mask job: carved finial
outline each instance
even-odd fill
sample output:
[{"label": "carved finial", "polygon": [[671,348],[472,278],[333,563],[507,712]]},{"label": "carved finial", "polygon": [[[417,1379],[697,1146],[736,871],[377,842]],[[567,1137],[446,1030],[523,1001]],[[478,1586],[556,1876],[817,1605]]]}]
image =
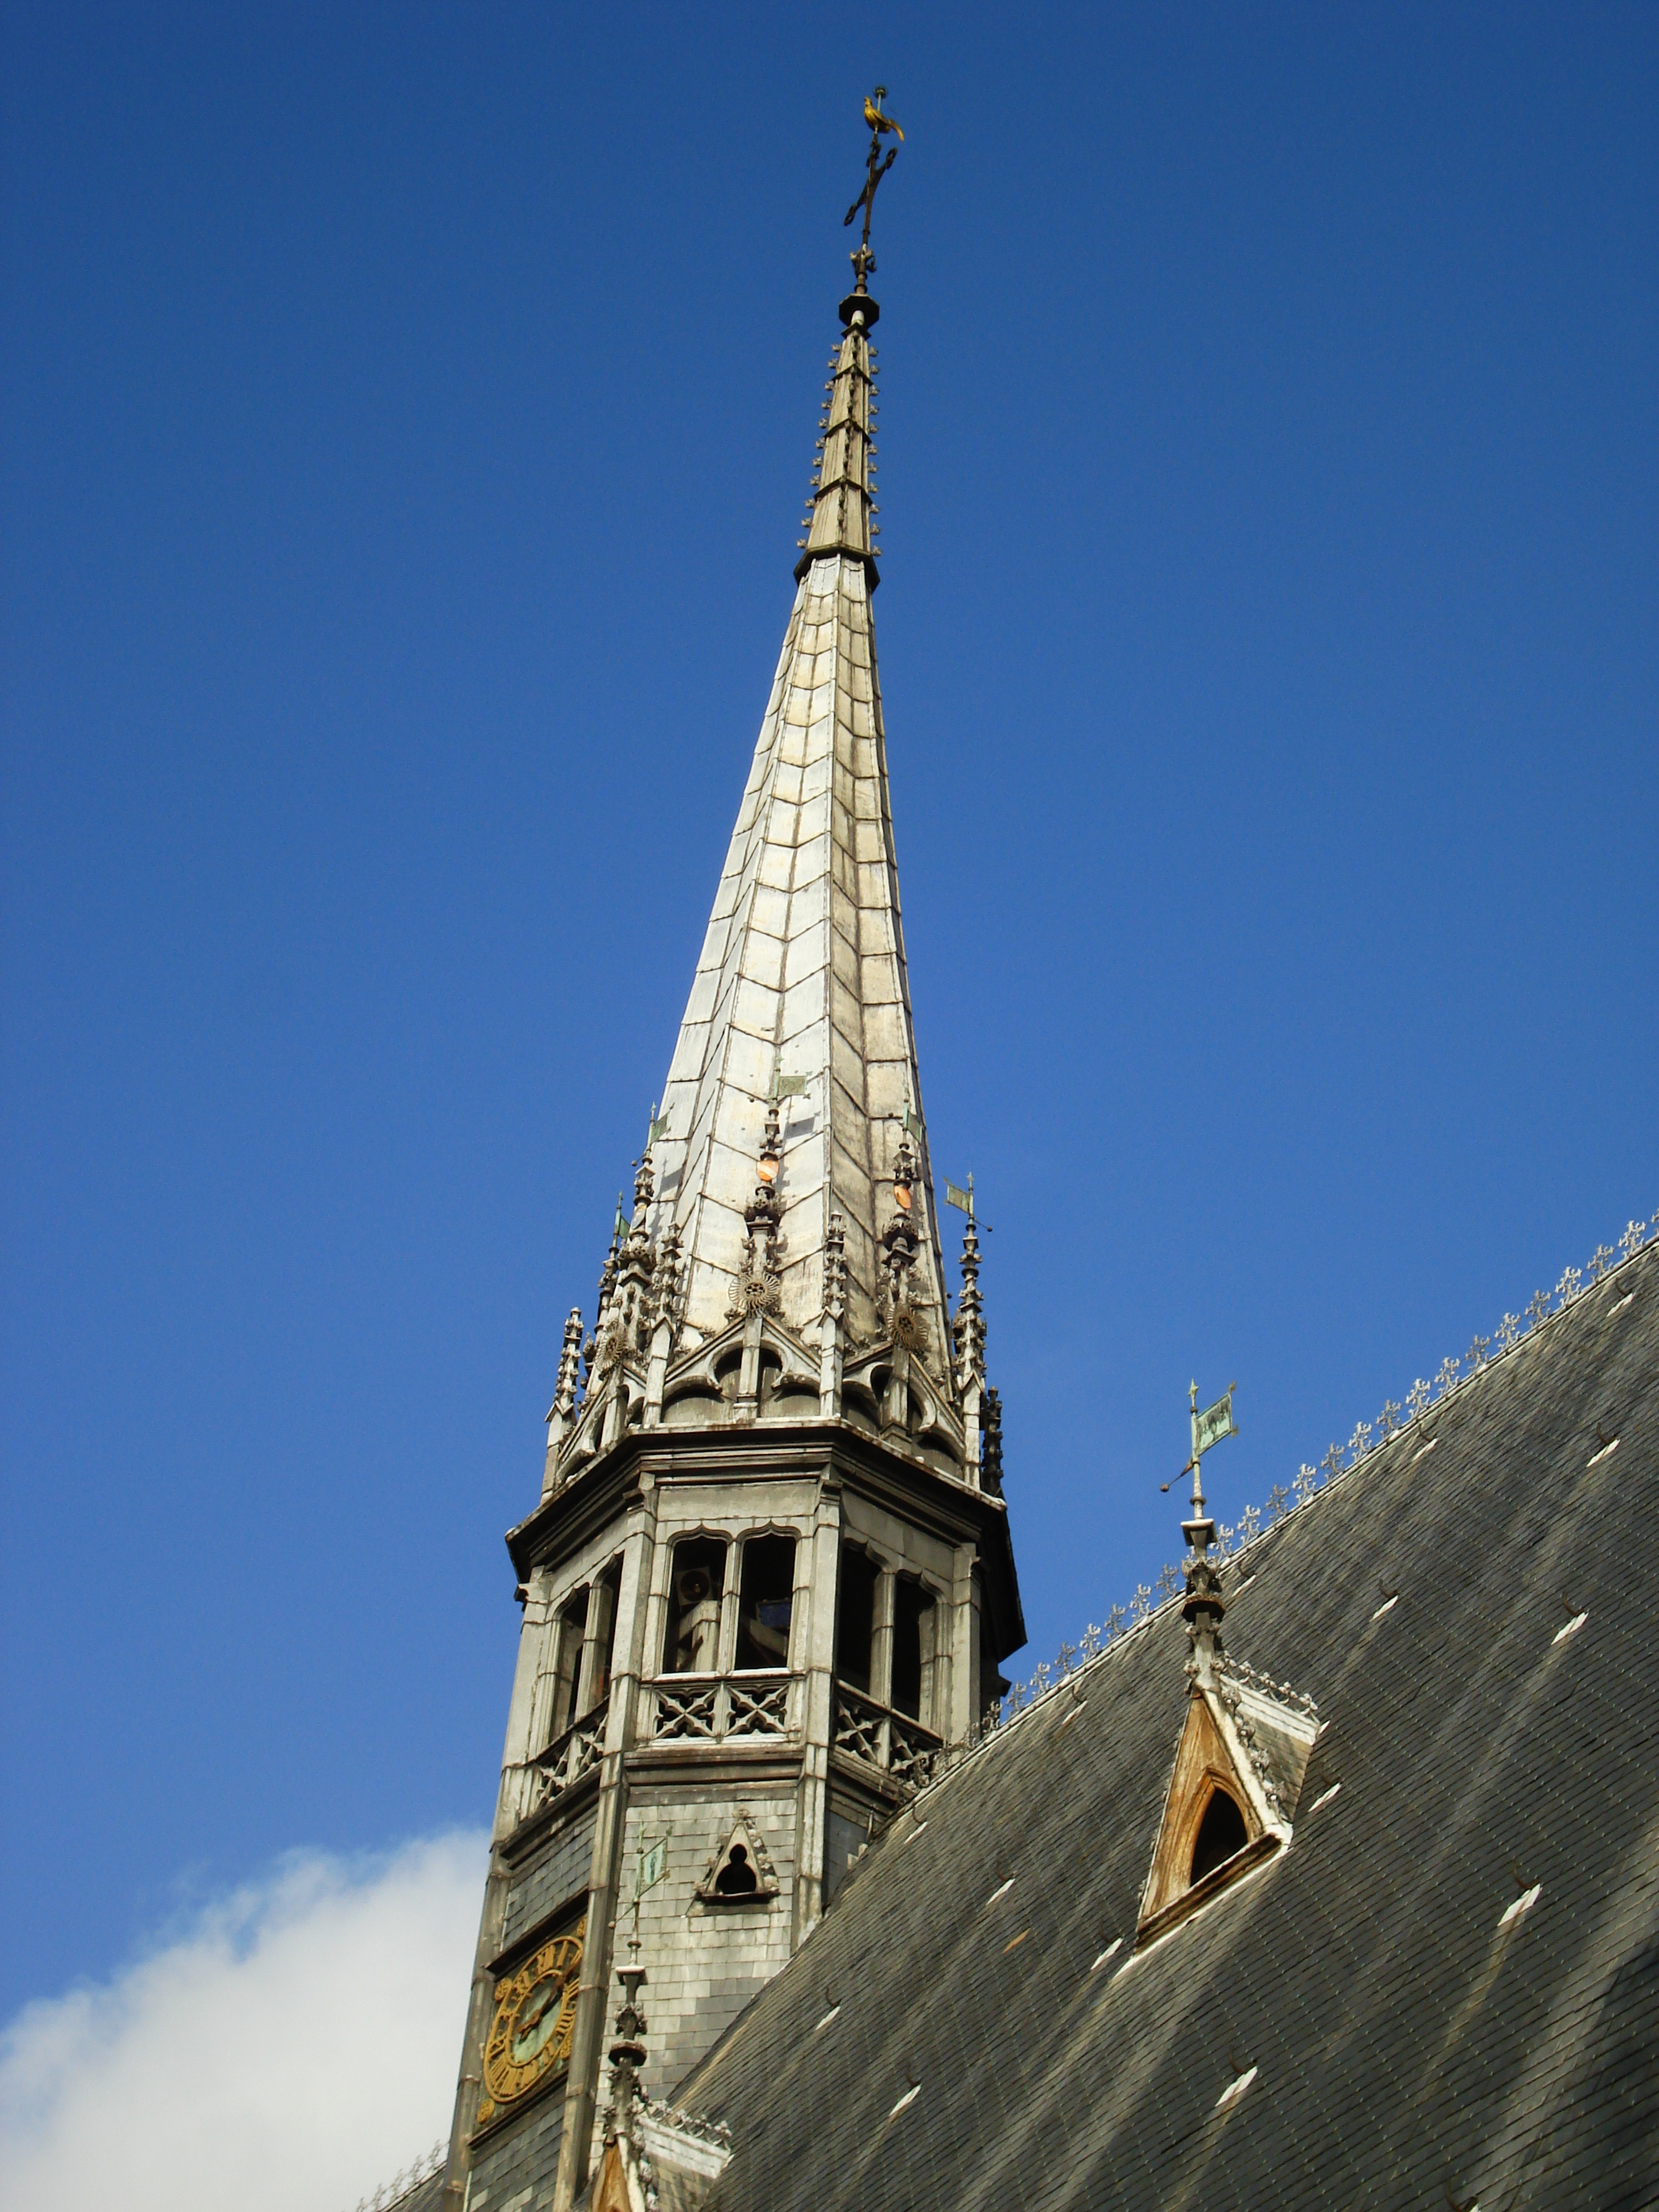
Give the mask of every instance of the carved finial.
[{"label": "carved finial", "polygon": [[757,1161],[757,1180],[754,1198],[744,1214],[752,1238],[760,1234],[769,1236],[781,1218],[781,1206],[777,1187],[781,1162],[781,1126],[778,1100],[775,1097],[768,1103],[767,1118]]},{"label": "carved finial", "polygon": [[566,1322],[553,1403],[555,1413],[568,1416],[574,1411],[579,1384],[579,1363],[582,1338],[580,1308],[573,1308]]},{"label": "carved finial", "polygon": [[666,1324],[672,1326],[680,1284],[682,1237],[678,1223],[671,1222],[659,1240],[653,1277],[651,1326],[654,1329]]},{"label": "carved finial", "polygon": [[908,1127],[902,1127],[893,1177],[893,1194],[896,1219],[908,1221],[912,1213],[916,1173],[916,1158]]},{"label": "carved finial", "polygon": [[846,1300],[845,1225],[841,1212],[831,1210],[826,1229],[823,1277],[823,1304],[825,1311],[838,1319],[844,1314]]},{"label": "carved finial", "polygon": [[[969,1177],[967,1218],[961,1252],[962,1288],[957,1300],[953,1330],[962,1386],[965,1389],[972,1377],[983,1376],[987,1334],[978,1282],[981,1256],[977,1229],[972,1209],[972,1176]],[[947,1199],[954,1188],[947,1183]]]},{"label": "carved finial", "polygon": [[759,1174],[762,1182],[769,1185],[775,1184],[781,1160],[781,1136],[780,1103],[775,1093],[768,1103],[767,1117],[759,1158]]},{"label": "carved finial", "polygon": [[629,1232],[629,1222],[623,1210],[622,1194],[618,1192],[611,1240],[599,1283],[595,1322],[595,1331],[601,1327],[615,1290],[620,1267],[622,1250]]},{"label": "carved finial", "polygon": [[982,1402],[981,1485],[986,1491],[997,1497],[1003,1496],[1003,1452],[1001,1423],[1002,1418],[1000,1395],[996,1389],[987,1388]]},{"label": "carved finial", "polygon": [[616,2019],[617,2039],[609,2051],[613,2079],[611,2108],[606,2128],[607,2139],[630,2139],[634,2100],[637,2092],[639,2070],[646,2062],[647,2052],[641,2039],[648,2024],[639,2006],[639,1992],[648,1978],[638,1962],[640,1946],[636,1911],[635,1929],[629,1940],[629,1965],[618,1970],[617,1978],[625,1994]]},{"label": "carved finial", "polygon": [[757,1161],[757,1179],[754,1196],[744,1212],[746,1231],[742,1262],[727,1318],[758,1312],[777,1313],[781,1310],[779,1231],[782,1210],[778,1188],[781,1158],[781,1131],[778,1097],[775,1085]]},{"label": "carved finial", "polygon": [[908,1310],[907,1276],[920,1243],[914,1217],[916,1163],[908,1128],[902,1130],[892,1185],[894,1215],[881,1239],[886,1257],[890,1322],[898,1332],[900,1314]]}]

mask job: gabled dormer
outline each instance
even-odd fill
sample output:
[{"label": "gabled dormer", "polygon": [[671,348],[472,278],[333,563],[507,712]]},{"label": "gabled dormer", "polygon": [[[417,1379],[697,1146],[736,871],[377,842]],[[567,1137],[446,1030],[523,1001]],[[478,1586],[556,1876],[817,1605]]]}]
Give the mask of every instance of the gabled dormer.
[{"label": "gabled dormer", "polygon": [[1193,1679],[1138,1920],[1137,1948],[1157,1940],[1229,1885],[1271,1857],[1291,1840],[1292,1820],[1319,1722],[1311,1702],[1225,1658],[1219,1658],[1206,1683]]},{"label": "gabled dormer", "polygon": [[1225,1608],[1219,1574],[1207,1555],[1216,1531],[1206,1511],[1200,1476],[1201,1456],[1211,1443],[1233,1432],[1231,1395],[1201,1416],[1194,1385],[1192,1516],[1182,1524],[1190,1551],[1182,1609],[1189,1640],[1187,1706],[1138,1917],[1136,1949],[1157,1941],[1226,1888],[1268,1861],[1291,1840],[1291,1823],[1319,1723],[1312,1700],[1224,1656],[1220,1631]]}]

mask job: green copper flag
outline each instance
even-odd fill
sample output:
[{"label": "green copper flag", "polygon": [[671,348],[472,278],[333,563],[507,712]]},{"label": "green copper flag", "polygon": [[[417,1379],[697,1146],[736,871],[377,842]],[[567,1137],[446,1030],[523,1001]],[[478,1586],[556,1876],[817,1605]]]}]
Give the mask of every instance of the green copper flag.
[{"label": "green copper flag", "polygon": [[1238,1432],[1232,1410],[1232,1392],[1235,1386],[1230,1386],[1228,1392],[1208,1408],[1200,1411],[1194,1410],[1192,1415],[1192,1449],[1194,1460],[1216,1443]]},{"label": "green copper flag", "polygon": [[945,1185],[946,1203],[970,1215],[973,1210],[972,1200],[969,1194],[947,1180]]},{"label": "green copper flag", "polygon": [[647,1847],[642,1848],[639,1860],[636,1881],[636,1897],[641,1896],[664,1877],[666,1869],[667,1837],[664,1836],[654,1840]]}]

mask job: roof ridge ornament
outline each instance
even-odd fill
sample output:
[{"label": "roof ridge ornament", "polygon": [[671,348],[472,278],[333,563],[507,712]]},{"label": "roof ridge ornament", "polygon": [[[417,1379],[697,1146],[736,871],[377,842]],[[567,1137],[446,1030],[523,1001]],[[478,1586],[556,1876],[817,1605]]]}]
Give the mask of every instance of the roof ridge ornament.
[{"label": "roof ridge ornament", "polygon": [[1187,1465],[1192,1474],[1191,1517],[1182,1523],[1183,1534],[1191,1550],[1185,1577],[1186,1596],[1182,1607],[1193,1653],[1188,1668],[1200,1687],[1213,1687],[1216,1663],[1221,1653],[1220,1626],[1225,1610],[1219,1575],[1206,1558],[1209,1545],[1216,1539],[1216,1526],[1207,1514],[1201,1484],[1201,1460],[1205,1452],[1238,1431],[1232,1407],[1233,1382],[1222,1397],[1200,1413],[1196,1380],[1189,1384],[1191,1436],[1191,1455]]},{"label": "roof ridge ornament", "polygon": [[[1358,1423],[1341,1474],[1349,1474],[1390,1441],[1406,1437],[1425,1415],[1437,1415],[1449,1389],[1456,1391],[1531,1340],[1534,1331],[1524,1328],[1520,1315],[1504,1314],[1487,1356],[1466,1361],[1461,1376],[1436,1396],[1432,1384],[1420,1380],[1404,1405],[1387,1400],[1376,1424]],[[1544,1316],[1553,1321],[1597,1285],[1607,1283],[1605,1312],[1618,1313],[1637,1295],[1634,1280],[1625,1270],[1659,1237],[1659,1212],[1650,1221],[1631,1219],[1620,1237],[1617,1254],[1604,1245],[1591,1255],[1587,1281],[1578,1281],[1582,1271],[1565,1269],[1557,1291],[1561,1302]],[[1265,1511],[1247,1504],[1234,1528],[1215,1529],[1212,1558],[1243,1565],[1243,1556],[1257,1540],[1282,1527],[1292,1515],[1328,1487],[1313,1465],[1304,1464],[1292,1485],[1275,1484],[1268,1493]],[[1014,1682],[1000,1699],[991,1705],[970,1736],[970,1747],[993,1735],[1038,1702],[1037,1685]],[[1151,1608],[1131,1622],[1128,1608],[1115,1603],[1101,1627],[1085,1632],[1080,1660],[1086,1662],[1154,1616]],[[1158,1577],[1158,1593],[1167,1603],[1176,1589],[1175,1570],[1169,1568]],[[1227,1653],[1220,1662],[1224,1671],[1249,1678],[1249,1671]],[[992,1454],[988,1413],[985,1452],[988,1489]],[[1540,1292],[1533,1303],[1547,1310],[1549,1295]],[[1422,1443],[1414,1456],[1419,1459],[1435,1440]],[[1297,1699],[1280,1684],[1277,1694]],[[1254,1575],[1251,1566],[1243,1572],[1245,1583]],[[1160,1486],[1167,1492],[1178,1477]]]}]

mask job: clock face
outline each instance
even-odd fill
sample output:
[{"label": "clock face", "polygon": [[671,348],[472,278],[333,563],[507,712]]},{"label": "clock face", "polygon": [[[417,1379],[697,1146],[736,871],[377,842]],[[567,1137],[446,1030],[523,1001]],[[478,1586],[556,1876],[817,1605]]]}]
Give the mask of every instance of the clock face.
[{"label": "clock face", "polygon": [[556,1937],[544,1944],[512,1975],[496,1983],[495,2010],[483,2054],[483,2089],[477,2116],[480,2125],[495,2117],[500,2108],[520,2098],[568,2060],[571,2047],[585,1929],[585,1918],[573,1932]]},{"label": "clock face", "polygon": [[562,1998],[568,1979],[556,1972],[544,1972],[517,2006],[509,2026],[507,2049],[513,2064],[525,2067],[539,2055],[558,2027]]}]

